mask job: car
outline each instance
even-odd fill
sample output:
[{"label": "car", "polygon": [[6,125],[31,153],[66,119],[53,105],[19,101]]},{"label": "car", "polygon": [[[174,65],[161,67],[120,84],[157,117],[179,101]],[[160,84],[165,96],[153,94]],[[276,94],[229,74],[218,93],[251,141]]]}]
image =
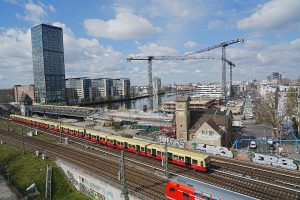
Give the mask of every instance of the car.
[{"label": "car", "polygon": [[252,149],[256,149],[257,147],[257,145],[255,141],[250,141],[250,148]]},{"label": "car", "polygon": [[273,150],[272,151],[276,150],[276,146],[275,148],[274,144],[270,145],[269,146],[269,150]]}]

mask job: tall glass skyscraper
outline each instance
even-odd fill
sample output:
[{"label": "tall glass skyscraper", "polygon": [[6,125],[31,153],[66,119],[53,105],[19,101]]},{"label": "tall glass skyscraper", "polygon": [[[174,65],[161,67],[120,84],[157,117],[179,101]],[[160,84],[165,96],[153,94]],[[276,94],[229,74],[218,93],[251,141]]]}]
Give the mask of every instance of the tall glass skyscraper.
[{"label": "tall glass skyscraper", "polygon": [[65,73],[64,58],[63,37],[63,33],[62,28],[44,24],[40,24],[31,28],[32,50],[33,66],[33,70],[35,89],[35,102],[40,103],[65,103]]}]

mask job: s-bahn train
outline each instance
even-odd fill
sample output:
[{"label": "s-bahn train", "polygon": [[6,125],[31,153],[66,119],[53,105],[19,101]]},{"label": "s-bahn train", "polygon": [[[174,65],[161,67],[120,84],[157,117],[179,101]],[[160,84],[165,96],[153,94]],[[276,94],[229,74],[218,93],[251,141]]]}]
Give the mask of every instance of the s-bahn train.
[{"label": "s-bahn train", "polygon": [[[15,115],[10,115],[10,119],[16,121],[30,125],[35,126],[69,135],[75,136],[81,138],[98,143],[112,147],[125,150],[129,152],[137,153],[145,156],[150,157],[157,159],[162,160],[164,156],[164,145],[128,138],[107,133],[103,133],[98,131],[78,127],[70,125],[57,122],[34,118],[25,116]],[[178,165],[184,166],[200,171],[204,172],[208,170],[210,159],[208,155],[193,152],[186,150],[176,148],[172,147],[168,147],[168,152],[167,154],[169,162]]]},{"label": "s-bahn train", "polygon": [[193,180],[185,177],[178,176],[167,182],[165,189],[165,193],[168,199],[175,200],[252,200],[256,198],[254,198],[238,193],[231,191],[215,186],[198,181]]}]

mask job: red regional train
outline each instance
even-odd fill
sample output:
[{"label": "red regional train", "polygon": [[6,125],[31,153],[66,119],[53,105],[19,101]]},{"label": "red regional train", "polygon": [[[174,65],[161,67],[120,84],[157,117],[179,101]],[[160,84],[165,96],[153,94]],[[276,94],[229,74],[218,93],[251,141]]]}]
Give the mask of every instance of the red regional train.
[{"label": "red regional train", "polygon": [[165,190],[166,188],[165,193],[168,199],[173,200],[252,200],[256,198],[254,198],[238,193],[218,187],[205,183],[186,178],[186,177],[179,176],[170,180],[166,185]]},{"label": "red regional train", "polygon": [[[107,133],[104,133],[97,131],[74,126],[68,124],[51,121],[24,116],[16,115],[10,115],[10,119],[16,121],[50,130],[73,136],[78,137],[104,145],[110,146],[111,147],[125,150],[129,152],[137,153],[145,156],[150,157],[157,159],[162,160],[164,156],[164,145],[128,138]],[[196,170],[205,172],[208,170],[210,159],[208,155],[193,152],[186,150],[176,148],[172,147],[168,147],[168,161],[171,163],[191,168]]]}]

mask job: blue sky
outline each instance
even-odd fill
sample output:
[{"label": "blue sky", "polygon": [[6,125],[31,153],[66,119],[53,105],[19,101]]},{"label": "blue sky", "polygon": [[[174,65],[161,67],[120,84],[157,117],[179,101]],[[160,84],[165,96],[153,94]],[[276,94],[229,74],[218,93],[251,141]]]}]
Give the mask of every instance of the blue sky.
[{"label": "blue sky", "polygon": [[[136,62],[126,62],[127,56],[152,55],[181,55],[223,42],[239,38],[245,39],[245,43],[232,45],[227,48],[227,58],[236,64],[233,75],[235,81],[250,80],[251,78],[262,79],[276,71],[291,79],[295,79],[299,77],[300,49],[300,0],[222,0],[129,0],[111,1],[97,0],[81,1],[75,0],[53,1],[0,0],[0,88],[8,88],[16,84],[33,84],[30,29],[34,25],[41,23],[47,23],[62,27],[64,32],[66,78],[83,76],[94,77],[129,77],[133,85],[147,85],[147,63],[142,61]],[[162,83],[221,82],[221,60],[197,60],[180,62],[176,61],[153,61],[153,74],[162,77]],[[221,54],[221,48],[198,55],[220,58]]]}]

